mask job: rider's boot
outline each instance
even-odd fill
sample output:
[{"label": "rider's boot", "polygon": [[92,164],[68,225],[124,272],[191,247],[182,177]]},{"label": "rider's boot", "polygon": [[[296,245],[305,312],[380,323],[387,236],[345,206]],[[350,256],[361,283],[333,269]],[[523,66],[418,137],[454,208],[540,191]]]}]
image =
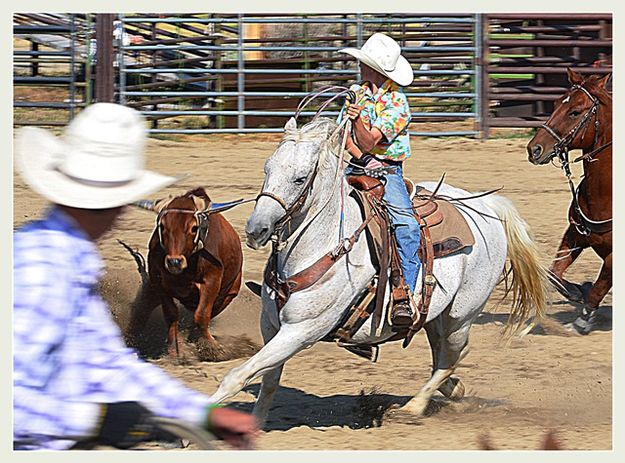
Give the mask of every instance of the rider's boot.
[{"label": "rider's boot", "polygon": [[399,328],[410,327],[414,322],[413,318],[414,314],[410,303],[408,299],[403,299],[401,300],[395,300],[392,308],[391,315],[391,323],[394,328]]}]

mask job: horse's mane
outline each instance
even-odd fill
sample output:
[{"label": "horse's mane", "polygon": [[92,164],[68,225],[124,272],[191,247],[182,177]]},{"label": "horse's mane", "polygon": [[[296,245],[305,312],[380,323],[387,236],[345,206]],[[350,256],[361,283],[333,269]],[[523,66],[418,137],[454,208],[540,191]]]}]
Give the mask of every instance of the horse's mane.
[{"label": "horse's mane", "polygon": [[323,117],[314,119],[298,129],[285,128],[285,133],[281,143],[289,141],[299,142],[300,141],[309,141],[326,140],[334,131],[338,125],[333,119]]},{"label": "horse's mane", "polygon": [[[285,133],[280,145],[282,145],[287,142],[291,142],[316,141],[320,143],[319,154],[319,168],[324,171],[330,168],[334,163],[326,161],[339,156],[338,150],[338,146],[342,141],[342,137],[338,136],[331,140],[329,140],[336,130],[338,125],[334,120],[326,117],[320,117],[314,119],[298,129],[287,124],[285,127]],[[334,153],[334,156],[329,156],[329,153]],[[327,141],[331,143],[322,143]]]},{"label": "horse's mane", "polygon": [[599,75],[591,75],[584,80],[584,84],[593,96],[597,97],[601,103],[607,106],[612,106],[612,98],[608,91],[598,83],[599,79],[603,76]]}]

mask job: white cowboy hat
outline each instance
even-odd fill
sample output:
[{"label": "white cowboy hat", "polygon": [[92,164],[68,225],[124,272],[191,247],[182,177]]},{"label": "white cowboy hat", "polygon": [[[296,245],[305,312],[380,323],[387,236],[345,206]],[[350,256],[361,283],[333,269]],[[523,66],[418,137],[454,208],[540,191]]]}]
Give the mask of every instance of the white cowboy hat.
[{"label": "white cowboy hat", "polygon": [[341,53],[346,53],[354,57],[363,63],[389,78],[401,86],[406,86],[411,84],[414,79],[414,73],[410,64],[401,54],[401,49],[399,44],[392,38],[382,33],[375,33],[370,37],[360,49],[356,48],[345,48],[338,51]]},{"label": "white cowboy hat", "polygon": [[130,203],[174,183],[179,179],[144,170],[144,148],[147,136],[144,118],[136,110],[113,103],[96,103],[86,108],[66,127],[63,137],[57,137],[44,129],[29,127],[21,128],[16,136],[15,153],[16,167],[28,184],[38,193],[57,204],[84,209],[101,209],[117,207]]}]

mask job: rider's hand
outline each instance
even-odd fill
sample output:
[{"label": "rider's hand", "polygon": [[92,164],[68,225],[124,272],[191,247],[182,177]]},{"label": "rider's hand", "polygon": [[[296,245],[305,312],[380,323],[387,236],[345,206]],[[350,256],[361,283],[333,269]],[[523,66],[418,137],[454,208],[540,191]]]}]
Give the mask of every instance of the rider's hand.
[{"label": "rider's hand", "polygon": [[358,105],[354,104],[350,104],[347,108],[347,115],[349,119],[353,121],[357,119],[359,117],[361,112],[363,108],[363,106]]},{"label": "rider's hand", "polygon": [[253,415],[230,408],[222,407],[210,407],[207,424],[207,429],[215,435],[237,449],[251,449],[254,441],[259,435],[258,423]]},{"label": "rider's hand", "polygon": [[122,449],[127,449],[139,443],[153,439],[157,434],[157,429],[151,422],[152,413],[140,403],[129,401],[127,402],[121,402],[102,404],[100,424],[94,439],[99,444],[111,446]]}]

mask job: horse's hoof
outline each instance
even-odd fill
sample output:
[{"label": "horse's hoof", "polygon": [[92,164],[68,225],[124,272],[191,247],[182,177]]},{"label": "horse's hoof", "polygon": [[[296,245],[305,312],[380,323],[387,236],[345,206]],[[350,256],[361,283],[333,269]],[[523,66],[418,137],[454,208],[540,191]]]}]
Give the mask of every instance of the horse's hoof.
[{"label": "horse's hoof", "polygon": [[425,412],[429,403],[429,400],[425,400],[421,398],[417,397],[412,399],[397,411],[401,414],[408,414],[415,418],[421,418],[425,416]]},{"label": "horse's hoof", "polygon": [[437,389],[447,398],[453,401],[459,401],[464,398],[465,392],[465,387],[459,378],[450,378]]},{"label": "horse's hoof", "polygon": [[423,418],[423,414],[414,414],[411,410],[407,410],[405,406],[401,407],[398,403],[391,406],[384,412],[383,421],[389,421],[397,423],[406,424],[419,424],[421,419]]},{"label": "horse's hoof", "polygon": [[596,323],[597,315],[596,310],[589,310],[584,307],[579,315],[572,325],[577,332],[582,335],[586,335],[590,333],[593,329]]}]

